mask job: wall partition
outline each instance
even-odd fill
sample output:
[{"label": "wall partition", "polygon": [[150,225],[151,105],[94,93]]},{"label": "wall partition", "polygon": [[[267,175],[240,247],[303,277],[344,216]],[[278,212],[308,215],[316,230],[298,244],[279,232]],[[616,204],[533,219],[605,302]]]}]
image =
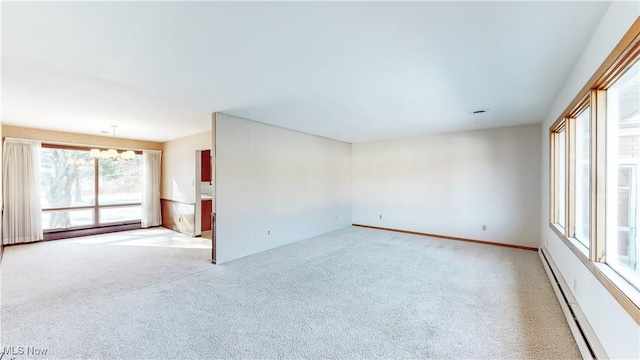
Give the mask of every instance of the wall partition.
[{"label": "wall partition", "polygon": [[314,236],[351,226],[351,144],[306,134],[224,114],[216,113],[215,146],[217,264]]}]

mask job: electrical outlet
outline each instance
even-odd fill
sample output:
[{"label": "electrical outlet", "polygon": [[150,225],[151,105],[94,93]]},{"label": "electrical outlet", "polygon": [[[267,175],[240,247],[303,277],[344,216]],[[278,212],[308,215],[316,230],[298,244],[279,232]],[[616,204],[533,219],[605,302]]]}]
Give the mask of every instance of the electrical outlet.
[{"label": "electrical outlet", "polygon": [[335,215],[335,219],[338,219],[338,217],[339,216]]},{"label": "electrical outlet", "polygon": [[268,230],[267,233],[267,235],[270,235],[270,230]]},{"label": "electrical outlet", "polygon": [[482,225],[482,230],[485,231],[486,231],[487,228],[486,225]]},{"label": "electrical outlet", "polygon": [[382,219],[382,214],[380,214],[379,217],[379,219]]},{"label": "electrical outlet", "polygon": [[182,222],[182,218],[180,218],[182,217],[178,218],[178,222]]}]

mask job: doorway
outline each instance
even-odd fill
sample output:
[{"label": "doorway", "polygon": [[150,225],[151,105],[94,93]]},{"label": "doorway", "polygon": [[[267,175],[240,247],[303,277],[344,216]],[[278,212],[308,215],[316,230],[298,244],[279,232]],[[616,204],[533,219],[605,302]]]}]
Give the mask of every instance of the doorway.
[{"label": "doorway", "polygon": [[195,221],[195,235],[210,239],[212,239],[212,223],[213,201],[213,195],[212,160],[211,149],[196,150],[196,184],[195,188],[196,192]]}]

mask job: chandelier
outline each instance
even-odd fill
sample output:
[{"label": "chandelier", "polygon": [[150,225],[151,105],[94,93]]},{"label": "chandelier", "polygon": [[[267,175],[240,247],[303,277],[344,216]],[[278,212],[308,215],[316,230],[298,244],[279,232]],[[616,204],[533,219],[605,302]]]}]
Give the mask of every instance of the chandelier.
[{"label": "chandelier", "polygon": [[74,158],[70,153],[66,162],[67,165],[75,165],[80,166],[88,163],[93,165],[98,159],[111,159],[112,161],[125,160],[130,160],[135,159],[136,155],[134,151],[130,150],[123,151],[119,153],[118,151],[112,148],[107,150],[103,150],[95,148],[90,150],[89,154],[92,159],[89,162],[83,157]]},{"label": "chandelier", "polygon": [[[96,148],[90,149],[90,156],[95,159],[110,159],[114,161],[121,160],[130,160],[134,159],[136,155],[134,151],[130,150],[123,151],[120,153],[115,149],[111,148],[104,150]],[[110,125],[113,129],[113,136],[115,139],[115,131],[117,127],[116,125]]]},{"label": "chandelier", "polygon": [[103,150],[95,148],[90,150],[90,156],[95,159],[110,159],[114,161],[121,160],[130,160],[134,159],[136,155],[134,151],[130,150],[119,152],[115,149],[111,148],[107,150]]}]

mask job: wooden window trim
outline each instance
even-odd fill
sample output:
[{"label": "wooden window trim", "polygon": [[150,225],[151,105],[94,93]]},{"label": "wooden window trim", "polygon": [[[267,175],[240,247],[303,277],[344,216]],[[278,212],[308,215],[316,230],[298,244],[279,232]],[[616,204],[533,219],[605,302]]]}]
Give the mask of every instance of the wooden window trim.
[{"label": "wooden window trim", "polygon": [[44,212],[50,212],[63,211],[84,210],[92,209],[96,206],[94,205],[88,205],[84,206],[66,207],[62,207],[42,208],[43,213]]},{"label": "wooden window trim", "polygon": [[565,119],[566,129],[566,138],[565,143],[566,147],[565,152],[566,157],[565,162],[565,235],[570,238],[575,238],[575,185],[576,173],[575,169],[576,157],[575,151],[576,147],[576,121],[575,117],[568,117]]},{"label": "wooden window trim", "polygon": [[593,89],[605,89],[618,79],[619,77],[631,63],[633,59],[632,55],[637,54],[640,49],[640,19],[636,19],[630,28],[613,50],[574,98],[551,127],[555,128],[557,123],[561,122],[565,118],[566,114],[570,114],[580,103],[589,92]]},{"label": "wooden window trim", "polygon": [[558,134],[554,131],[550,131],[549,136],[549,154],[550,160],[549,183],[549,206],[550,224],[554,224],[558,222],[558,205],[557,182],[558,166],[556,159],[558,153],[557,146],[557,138]]},{"label": "wooden window trim", "polygon": [[59,149],[66,150],[72,150],[89,151],[95,148],[103,150],[106,150],[110,148],[113,148],[119,151],[124,151],[129,150],[133,151],[137,155],[142,155],[144,151],[139,150],[124,148],[115,147],[95,146],[96,147],[77,145],[58,143],[51,143],[43,142],[42,145],[43,148]]},{"label": "wooden window trim", "polygon": [[[567,125],[567,118],[580,112],[586,103],[591,105],[591,128],[593,132],[591,148],[592,160],[591,178],[592,212],[591,232],[594,236],[590,241],[589,253],[585,253],[567,234],[565,229],[560,228],[557,224],[557,215],[555,211],[550,211],[550,227],[565,244],[636,322],[640,326],[640,292],[636,289],[606,264],[601,262],[604,252],[604,212],[606,208],[600,205],[605,202],[605,190],[604,185],[605,177],[604,160],[605,135],[605,122],[596,120],[606,113],[605,90],[619,78],[640,56],[640,17],[632,25],[613,50],[549,129],[551,133],[551,140],[549,157],[550,165],[550,177],[551,209],[557,209],[557,191],[556,187],[557,163],[556,159],[557,153],[557,143],[553,135]],[[567,163],[567,171],[571,167]]]},{"label": "wooden window trim", "polygon": [[[593,235],[591,231],[593,228],[593,216],[590,214],[590,222],[589,227],[590,231],[589,238],[589,246],[586,246],[576,238],[576,185],[577,176],[576,172],[577,168],[576,159],[577,135],[576,131],[578,118],[588,108],[591,110],[592,99],[591,94],[587,94],[572,111],[569,116],[565,118],[565,123],[568,130],[567,132],[566,167],[567,186],[566,195],[566,217],[567,229],[564,234],[569,238],[575,239],[581,249],[591,249],[591,239],[593,239]],[[589,125],[591,138],[593,138],[593,128],[592,124],[594,117],[594,112],[590,111]],[[590,158],[592,163],[595,158],[592,153],[595,150],[591,140],[589,147]],[[590,183],[591,191],[593,188],[593,169],[590,170]],[[589,202],[590,213],[591,213],[593,208],[593,203]],[[590,199],[593,198],[590,193]]]},{"label": "wooden window trim", "polygon": [[[66,207],[48,208],[42,208],[43,212],[63,211],[74,210],[81,210],[92,209],[96,207],[96,205],[87,205],[85,206]],[[124,207],[137,206],[143,204],[140,202],[135,203],[125,203],[111,204],[99,205],[98,208],[109,208]]]},{"label": "wooden window trim", "polygon": [[606,118],[606,92],[602,90],[591,90],[591,157],[592,161],[591,178],[591,213],[590,250],[589,259],[594,262],[599,262],[604,258],[605,248],[606,226],[606,207],[599,204],[605,204],[606,198],[606,122],[597,120]]},{"label": "wooden window trim", "polygon": [[566,117],[569,118],[576,119],[585,109],[591,105],[591,96],[590,98],[591,93],[587,92],[570,112],[568,112]]},{"label": "wooden window trim", "polygon": [[[555,126],[550,132],[550,196],[550,223],[557,225],[558,229],[563,229],[567,228],[567,213],[565,208],[565,223],[563,227],[559,223],[560,218],[559,199],[560,194],[559,189],[562,184],[559,184],[559,180],[558,175],[560,171],[560,163],[556,159],[560,152],[560,139],[561,134],[564,130],[565,142],[565,149],[567,144],[567,136],[566,119],[563,118],[561,122],[555,125]],[[565,181],[567,174],[567,164],[565,158]],[[566,195],[567,197],[566,186],[565,188],[565,206],[567,203]]]}]

